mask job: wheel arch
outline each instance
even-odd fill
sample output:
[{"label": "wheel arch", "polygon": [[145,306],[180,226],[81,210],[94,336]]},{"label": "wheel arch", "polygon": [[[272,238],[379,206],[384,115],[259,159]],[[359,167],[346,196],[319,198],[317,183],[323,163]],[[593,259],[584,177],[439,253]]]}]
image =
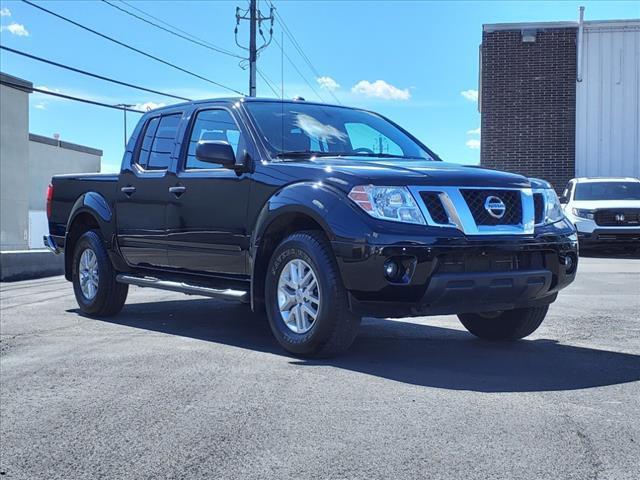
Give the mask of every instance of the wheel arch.
[{"label": "wheel arch", "polygon": [[73,254],[77,241],[83,233],[89,230],[98,230],[109,252],[111,248],[114,231],[113,213],[108,203],[104,197],[96,192],[87,192],[79,197],[74,204],[71,210],[67,224],[64,248],[65,278],[71,282],[72,276],[72,266]]},{"label": "wheel arch", "polygon": [[281,241],[292,233],[304,230],[313,230],[320,231],[330,241],[335,238],[334,228],[327,220],[329,211],[334,203],[340,200],[338,192],[331,188],[319,186],[315,183],[305,182],[288,186],[280,190],[267,201],[257,218],[256,225],[252,233],[250,246],[251,290],[251,306],[254,311],[262,311],[264,307],[264,296],[265,276],[272,253]]}]

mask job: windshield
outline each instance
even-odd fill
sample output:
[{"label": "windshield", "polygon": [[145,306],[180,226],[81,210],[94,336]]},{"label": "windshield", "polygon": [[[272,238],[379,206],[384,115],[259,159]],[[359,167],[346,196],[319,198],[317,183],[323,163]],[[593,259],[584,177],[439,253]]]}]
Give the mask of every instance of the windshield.
[{"label": "windshield", "polygon": [[246,102],[245,106],[257,125],[261,135],[266,142],[273,155],[280,158],[329,155],[372,156],[387,158],[401,158],[434,160],[424,147],[393,124],[379,116],[369,112],[342,107],[300,103],[281,102]]},{"label": "windshield", "polygon": [[576,185],[574,200],[640,200],[640,182],[590,182],[586,183],[580,183]]}]

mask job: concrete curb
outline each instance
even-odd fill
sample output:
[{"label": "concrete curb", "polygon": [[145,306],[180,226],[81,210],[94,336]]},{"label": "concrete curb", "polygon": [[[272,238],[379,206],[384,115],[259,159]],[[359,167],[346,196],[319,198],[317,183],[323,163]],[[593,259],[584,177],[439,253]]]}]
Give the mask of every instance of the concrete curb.
[{"label": "concrete curb", "polygon": [[64,273],[64,255],[56,255],[48,250],[44,249],[40,250],[0,251],[0,281],[14,281],[46,277],[60,275]]}]

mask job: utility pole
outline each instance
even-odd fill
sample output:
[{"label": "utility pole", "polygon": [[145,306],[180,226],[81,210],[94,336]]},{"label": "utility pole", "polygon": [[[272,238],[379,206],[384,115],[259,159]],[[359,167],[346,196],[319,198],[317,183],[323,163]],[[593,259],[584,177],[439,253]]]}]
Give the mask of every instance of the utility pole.
[{"label": "utility pole", "polygon": [[256,43],[257,23],[257,0],[250,0],[250,35],[249,58],[249,74],[250,78],[249,93],[250,97],[256,97],[256,75],[257,53]]},{"label": "utility pole", "polygon": [[[263,16],[257,6],[257,0],[250,0],[249,10],[243,10],[238,7],[236,9],[236,23],[235,32],[236,44],[240,47],[249,52],[248,64],[249,68],[249,97],[256,97],[256,84],[257,60],[259,52],[265,48],[270,44],[273,33],[274,14],[275,8],[271,5],[269,16]],[[250,22],[249,29],[249,48],[245,47],[238,42],[238,27],[241,20],[247,20]],[[270,21],[269,40],[266,39],[262,29],[262,22]],[[257,45],[257,34],[261,36],[264,42],[259,48]],[[243,60],[241,67],[246,69],[246,64]]]}]

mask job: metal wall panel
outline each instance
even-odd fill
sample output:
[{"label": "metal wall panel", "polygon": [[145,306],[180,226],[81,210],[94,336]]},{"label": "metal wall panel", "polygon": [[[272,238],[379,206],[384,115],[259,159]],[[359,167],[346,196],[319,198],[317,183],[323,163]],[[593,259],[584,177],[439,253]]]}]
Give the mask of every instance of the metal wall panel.
[{"label": "metal wall panel", "polygon": [[577,83],[576,112],[576,176],[629,176],[640,177],[640,21],[631,21],[626,23],[603,25],[585,25],[582,57],[583,67],[583,81]]}]

